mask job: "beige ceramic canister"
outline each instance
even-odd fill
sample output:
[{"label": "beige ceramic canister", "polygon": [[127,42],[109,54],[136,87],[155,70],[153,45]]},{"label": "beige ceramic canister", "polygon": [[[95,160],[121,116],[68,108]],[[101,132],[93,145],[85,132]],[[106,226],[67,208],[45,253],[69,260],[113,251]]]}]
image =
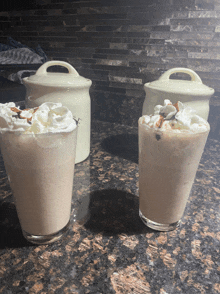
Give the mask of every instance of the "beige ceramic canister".
[{"label": "beige ceramic canister", "polygon": [[[149,115],[154,113],[154,107],[159,104],[162,105],[165,99],[169,99],[173,103],[180,101],[196,110],[198,115],[202,117],[206,120],[208,119],[209,111],[209,101],[211,97],[214,93],[214,89],[211,88],[203,84],[201,78],[193,70],[186,68],[174,68],[165,72],[158,80],[144,84],[144,89],[146,93],[146,97],[143,106],[142,115]],[[183,73],[188,74],[191,78],[191,80],[183,80],[171,79],[170,76],[176,73]]]},{"label": "beige ceramic canister", "polygon": [[[79,75],[77,71],[68,63],[60,61],[50,61],[45,63],[37,70],[36,74],[29,77],[24,78],[23,82],[26,88],[25,107],[36,107],[45,102],[53,102],[57,103],[60,102],[71,110],[74,118],[79,119],[76,153],[76,163],[82,162],[84,160],[89,156],[90,150],[91,117],[91,101],[89,93],[89,89],[92,83],[92,81]],[[48,72],[47,69],[52,66],[61,66],[67,68],[68,73]]]}]

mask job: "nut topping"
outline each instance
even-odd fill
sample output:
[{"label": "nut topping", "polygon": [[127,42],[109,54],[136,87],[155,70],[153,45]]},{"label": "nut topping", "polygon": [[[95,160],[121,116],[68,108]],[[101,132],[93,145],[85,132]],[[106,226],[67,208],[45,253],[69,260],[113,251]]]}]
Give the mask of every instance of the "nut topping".
[{"label": "nut topping", "polygon": [[[16,115],[13,115],[13,117],[21,119],[27,119],[27,121],[30,125],[31,124],[32,116],[31,117],[25,117],[20,114],[24,111],[28,111],[31,109],[27,109],[21,110],[15,107],[11,107],[10,109],[12,109],[10,110],[16,113]],[[32,113],[32,115],[40,108],[38,107],[34,108],[34,109]]]}]

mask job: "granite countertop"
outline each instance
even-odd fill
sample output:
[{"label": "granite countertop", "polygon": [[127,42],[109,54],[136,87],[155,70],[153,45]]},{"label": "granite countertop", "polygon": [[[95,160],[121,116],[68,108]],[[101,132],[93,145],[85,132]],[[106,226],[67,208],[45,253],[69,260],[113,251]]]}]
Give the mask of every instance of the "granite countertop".
[{"label": "granite countertop", "polygon": [[180,227],[170,232],[158,232],[145,227],[138,216],[138,149],[137,128],[98,121],[93,121],[92,126],[91,153],[89,158],[83,162],[76,165],[74,185],[71,221],[71,227],[62,239],[50,245],[37,246],[29,243],[23,238],[2,160],[0,160],[0,278],[0,293],[8,294],[19,293],[64,293],[83,294],[87,293],[118,294],[124,293],[147,294],[169,294],[220,293],[220,219],[219,215],[220,185],[219,181],[220,171],[220,141],[209,137],[206,146]]}]

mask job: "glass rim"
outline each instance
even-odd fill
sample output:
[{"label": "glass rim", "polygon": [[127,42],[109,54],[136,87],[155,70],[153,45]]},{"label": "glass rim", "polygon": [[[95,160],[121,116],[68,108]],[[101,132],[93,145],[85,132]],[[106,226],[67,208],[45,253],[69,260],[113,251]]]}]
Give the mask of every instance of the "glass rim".
[{"label": "glass rim", "polygon": [[165,129],[152,127],[147,124],[138,122],[138,127],[142,127],[142,126],[147,129],[152,131],[153,132],[161,134],[163,133],[174,134],[182,135],[183,134],[196,135],[204,133],[209,133],[210,131],[210,126],[208,122],[207,121],[207,125],[206,123],[207,129],[205,130],[199,130],[195,131],[188,129]]},{"label": "glass rim", "polygon": [[13,130],[6,129],[6,128],[1,130],[0,128],[0,135],[2,135],[6,133],[8,133],[16,135],[32,136],[33,137],[41,135],[43,136],[50,135],[67,134],[77,130],[78,128],[79,121],[74,118],[72,119],[76,122],[76,126],[72,129],[68,131],[63,130],[54,132],[51,131],[42,133],[25,133],[25,131]]}]

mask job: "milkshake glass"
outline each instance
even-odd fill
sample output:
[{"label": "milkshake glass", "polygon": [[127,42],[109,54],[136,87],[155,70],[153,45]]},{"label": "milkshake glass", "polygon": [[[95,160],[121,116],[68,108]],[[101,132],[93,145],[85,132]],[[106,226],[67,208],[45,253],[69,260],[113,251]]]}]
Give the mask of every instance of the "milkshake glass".
[{"label": "milkshake glass", "polygon": [[[27,118],[23,118],[21,114],[26,112],[18,114],[23,120],[20,122],[18,117],[13,120],[20,125],[11,128],[12,122],[7,123],[9,126],[1,128],[1,150],[3,157],[5,167],[13,194],[18,215],[24,237],[30,242],[38,244],[47,244],[55,241],[59,239],[67,229],[70,223],[71,206],[74,172],[77,131],[77,125],[67,110],[59,104],[52,103],[46,104],[40,114],[35,109],[37,117],[34,121],[34,113],[32,118],[33,124],[26,125]],[[48,115],[53,109],[54,115],[53,119],[48,120]],[[53,120],[58,124],[54,129]],[[16,108],[10,107],[12,109],[17,113]],[[64,118],[67,114],[69,115],[68,119]],[[25,115],[26,115],[31,112],[27,110]],[[61,122],[62,126],[58,126]]]},{"label": "milkshake glass", "polygon": [[148,227],[162,231],[167,231],[175,229],[179,223],[185,209],[186,205],[194,180],[199,163],[202,155],[209,131],[209,124],[204,120],[196,115],[192,109],[186,108],[180,103],[173,106],[169,100],[165,100],[165,105],[156,107],[155,114],[151,116],[142,116],[139,120],[139,214],[141,219]]}]

